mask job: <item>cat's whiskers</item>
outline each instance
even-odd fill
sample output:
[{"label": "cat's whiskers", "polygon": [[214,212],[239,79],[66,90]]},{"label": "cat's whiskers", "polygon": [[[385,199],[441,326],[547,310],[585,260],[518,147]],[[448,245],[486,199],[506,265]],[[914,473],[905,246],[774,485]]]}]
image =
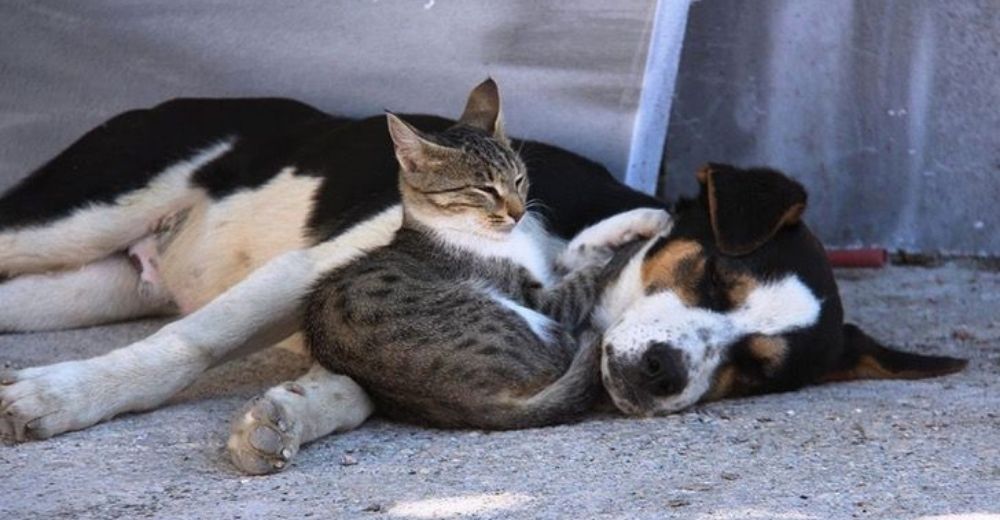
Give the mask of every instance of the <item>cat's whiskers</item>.
[{"label": "cat's whiskers", "polygon": [[550,221],[551,207],[543,203],[537,199],[529,199],[525,205],[525,213],[521,220],[525,220],[531,218],[539,222],[543,227],[548,228],[550,227]]},{"label": "cat's whiskers", "polygon": [[525,212],[531,212],[537,210],[547,210],[551,211],[551,207],[544,203],[538,199],[529,199],[525,204]]}]

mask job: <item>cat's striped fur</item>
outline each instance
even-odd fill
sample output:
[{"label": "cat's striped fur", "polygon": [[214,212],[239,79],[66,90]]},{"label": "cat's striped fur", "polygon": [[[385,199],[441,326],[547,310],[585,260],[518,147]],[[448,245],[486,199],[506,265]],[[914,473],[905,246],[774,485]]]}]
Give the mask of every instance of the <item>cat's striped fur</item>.
[{"label": "cat's striped fur", "polygon": [[494,84],[488,81],[474,91],[459,124],[439,134],[425,135],[390,114],[389,124],[400,166],[400,187],[404,219],[392,242],[325,276],[309,301],[305,319],[308,344],[315,359],[332,371],[348,375],[366,388],[383,415],[444,427],[517,428],[563,422],[586,410],[600,390],[598,354],[594,334],[580,333],[615,269],[605,267],[607,258],[587,264],[555,282],[549,267],[530,260],[544,249],[544,229],[523,211],[528,188],[524,165],[507,143],[500,126],[499,98]]}]

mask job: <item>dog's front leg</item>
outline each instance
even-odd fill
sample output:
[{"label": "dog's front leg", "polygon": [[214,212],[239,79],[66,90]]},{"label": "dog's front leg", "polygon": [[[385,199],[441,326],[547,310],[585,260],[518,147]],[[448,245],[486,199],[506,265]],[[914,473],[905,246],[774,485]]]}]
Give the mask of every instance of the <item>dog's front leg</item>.
[{"label": "dog's front leg", "polygon": [[299,300],[314,279],[306,251],[296,251],[277,258],[192,315],[167,325],[152,336],[128,346],[94,358],[0,373],[0,435],[17,440],[38,439],[89,426],[123,412],[145,410],[156,406],[191,383],[207,368],[224,360],[235,351],[265,347],[291,334],[297,323]]},{"label": "dog's front leg", "polygon": [[167,326],[148,338],[99,357],[0,373],[0,436],[17,440],[46,438],[67,431],[84,428],[121,413],[151,409],[193,382],[206,369],[240,354],[266,347],[290,335],[299,325],[302,301],[312,285],[323,273],[362,255],[365,250],[388,243],[402,218],[397,206],[331,240],[310,249],[290,252],[276,258],[196,312]]},{"label": "dog's front leg", "polygon": [[657,235],[668,233],[672,225],[671,217],[665,210],[652,208],[638,208],[609,217],[583,230],[572,239],[557,259],[557,267],[564,272],[571,272],[589,265],[602,264],[611,259],[616,248],[634,240],[651,238]]}]

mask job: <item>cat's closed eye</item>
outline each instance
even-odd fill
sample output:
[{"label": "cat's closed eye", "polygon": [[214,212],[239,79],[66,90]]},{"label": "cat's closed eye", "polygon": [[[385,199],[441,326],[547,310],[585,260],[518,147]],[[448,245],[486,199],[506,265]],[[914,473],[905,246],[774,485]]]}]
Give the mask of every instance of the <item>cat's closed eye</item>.
[{"label": "cat's closed eye", "polygon": [[500,194],[494,187],[490,186],[479,186],[474,188],[478,191],[482,192],[489,197],[497,199],[500,198]]}]

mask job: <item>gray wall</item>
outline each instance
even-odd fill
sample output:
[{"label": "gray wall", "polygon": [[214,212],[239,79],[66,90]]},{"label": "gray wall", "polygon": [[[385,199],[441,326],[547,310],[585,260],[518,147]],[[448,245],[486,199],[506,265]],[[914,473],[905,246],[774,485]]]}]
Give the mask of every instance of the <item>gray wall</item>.
[{"label": "gray wall", "polygon": [[469,89],[490,74],[497,78],[503,91],[507,125],[512,134],[557,143],[603,162],[619,175],[624,172],[656,0],[577,1],[491,0],[313,0],[290,2],[267,0],[86,0],[1,0],[0,5],[0,190],[91,128],[117,112],[179,96],[282,96],[298,98],[324,109],[354,116],[377,114],[385,108],[458,116]]},{"label": "gray wall", "polygon": [[[117,112],[179,96],[289,96],[347,115],[368,115],[384,109],[457,114],[467,89],[490,73],[498,78],[504,91],[508,125],[513,134],[551,141],[603,162],[620,176],[625,169],[655,0],[545,0],[305,0],[292,3],[267,0],[0,0],[0,189],[6,187],[94,125]],[[870,0],[701,0],[692,4],[668,138],[663,191],[669,196],[694,190],[691,172],[706,160],[773,165],[796,175],[813,193],[808,219],[831,245],[879,245],[910,250],[1000,255],[1000,55],[1000,5],[996,0],[908,1]]]},{"label": "gray wall", "polygon": [[781,168],[803,181],[812,195],[807,217],[825,243],[840,246],[877,245],[910,251],[1000,255],[1000,3],[995,0],[911,1],[703,0],[692,5],[668,135],[663,191],[669,195],[694,191],[693,170],[707,160],[747,165],[766,164]]}]

